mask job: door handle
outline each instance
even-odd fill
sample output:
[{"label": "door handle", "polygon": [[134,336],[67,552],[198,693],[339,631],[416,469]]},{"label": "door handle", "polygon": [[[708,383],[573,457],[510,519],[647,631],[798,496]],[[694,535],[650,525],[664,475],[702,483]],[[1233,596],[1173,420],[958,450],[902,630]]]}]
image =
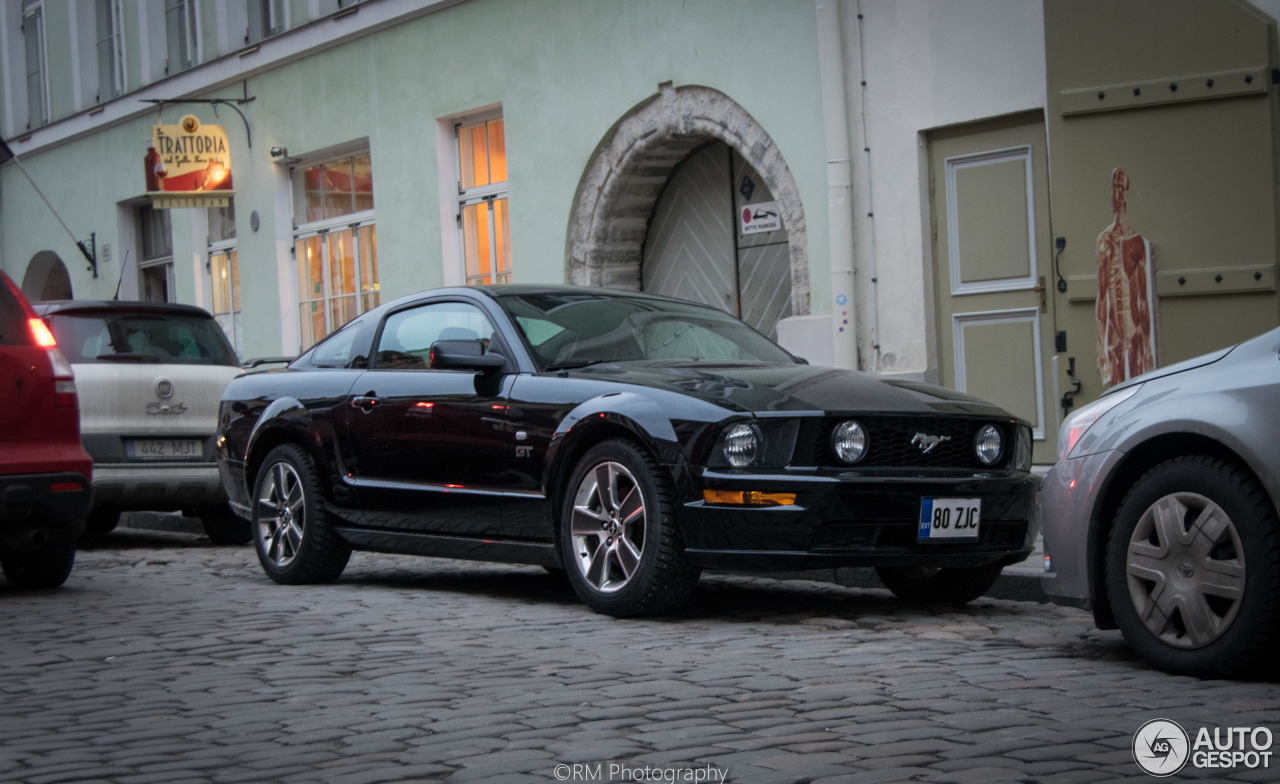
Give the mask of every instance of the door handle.
[{"label": "door handle", "polygon": [[351,407],[360,409],[364,413],[370,413],[373,409],[381,400],[371,392],[365,395],[357,396],[353,397],[350,402]]}]

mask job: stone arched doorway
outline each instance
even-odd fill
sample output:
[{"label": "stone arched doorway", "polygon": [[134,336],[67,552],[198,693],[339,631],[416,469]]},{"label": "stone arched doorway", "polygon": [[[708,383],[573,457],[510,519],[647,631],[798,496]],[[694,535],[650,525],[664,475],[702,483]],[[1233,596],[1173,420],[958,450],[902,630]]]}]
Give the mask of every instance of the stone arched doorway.
[{"label": "stone arched doorway", "polygon": [[35,254],[29,263],[21,285],[24,294],[30,301],[52,301],[73,299],[71,280],[64,263],[56,253],[46,250]]},{"label": "stone arched doorway", "polygon": [[677,167],[710,142],[721,142],[739,156],[744,164],[760,176],[762,188],[776,202],[787,241],[786,254],[791,287],[786,315],[809,314],[809,278],[804,214],[795,180],[772,139],[742,107],[717,90],[698,86],[676,88],[665,83],[658,94],[633,109],[612,128],[595,151],[580,181],[567,231],[567,277],[570,283],[637,290],[642,287],[642,265],[645,243],[657,205]]}]

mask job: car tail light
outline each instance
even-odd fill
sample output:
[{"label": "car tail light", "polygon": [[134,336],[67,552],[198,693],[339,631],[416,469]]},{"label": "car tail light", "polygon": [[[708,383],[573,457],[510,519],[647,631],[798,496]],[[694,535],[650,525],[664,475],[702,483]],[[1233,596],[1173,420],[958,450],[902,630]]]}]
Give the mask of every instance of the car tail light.
[{"label": "car tail light", "polygon": [[37,345],[43,348],[57,348],[57,343],[54,336],[42,319],[38,318],[30,318],[28,321],[30,331],[33,339]]},{"label": "car tail light", "polygon": [[57,408],[78,408],[78,397],[72,368],[65,356],[58,348],[56,339],[43,320],[39,318],[29,318],[28,323],[32,337],[37,345],[47,350],[55,378],[55,386],[54,403]]}]

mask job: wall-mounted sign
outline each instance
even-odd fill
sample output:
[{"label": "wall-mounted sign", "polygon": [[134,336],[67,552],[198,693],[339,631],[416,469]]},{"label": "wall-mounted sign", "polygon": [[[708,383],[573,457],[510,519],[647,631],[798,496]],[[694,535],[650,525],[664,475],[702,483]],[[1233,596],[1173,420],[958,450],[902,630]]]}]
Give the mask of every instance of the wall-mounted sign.
[{"label": "wall-mounted sign", "polygon": [[740,214],[742,235],[747,235],[775,231],[781,229],[781,223],[779,211],[776,202],[771,201],[744,205]]},{"label": "wall-mounted sign", "polygon": [[185,115],[178,125],[153,125],[153,131],[144,160],[146,188],[155,208],[212,207],[227,207],[233,194],[229,146],[224,128],[214,125],[202,125],[194,115]]}]

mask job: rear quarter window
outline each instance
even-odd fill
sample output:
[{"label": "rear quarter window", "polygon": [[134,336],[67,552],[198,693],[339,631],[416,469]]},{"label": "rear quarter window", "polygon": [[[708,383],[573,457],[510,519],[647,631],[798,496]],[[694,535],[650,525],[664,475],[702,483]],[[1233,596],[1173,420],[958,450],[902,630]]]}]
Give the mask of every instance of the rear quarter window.
[{"label": "rear quarter window", "polygon": [[110,311],[56,312],[49,320],[60,347],[72,363],[142,362],[148,363],[239,366],[236,357],[217,323],[211,319],[184,313]]}]

